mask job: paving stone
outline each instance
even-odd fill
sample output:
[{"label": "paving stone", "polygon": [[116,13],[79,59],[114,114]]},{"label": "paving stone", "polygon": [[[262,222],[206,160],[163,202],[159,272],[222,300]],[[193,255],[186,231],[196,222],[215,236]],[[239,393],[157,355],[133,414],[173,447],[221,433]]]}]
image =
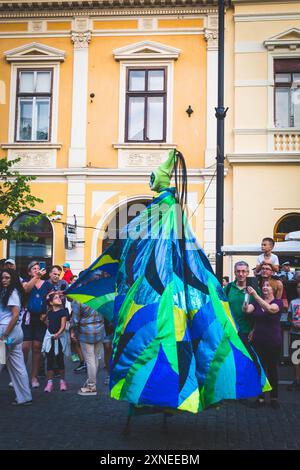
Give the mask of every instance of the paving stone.
[{"label": "paving stone", "polygon": [[[74,364],[66,360],[67,371],[66,378],[70,389],[66,392],[60,392],[56,381],[56,390],[50,394],[43,393],[44,379],[41,388],[33,391],[33,405],[29,407],[14,407],[9,404],[14,398],[14,392],[8,387],[9,379],[6,370],[0,376],[0,408],[1,412],[0,427],[0,449],[33,449],[39,450],[52,449],[71,450],[75,449],[92,450],[122,449],[131,450],[184,450],[245,449],[249,450],[260,449],[300,449],[300,435],[296,432],[300,427],[300,392],[287,392],[285,384],[278,387],[281,406],[280,410],[273,410],[269,406],[258,410],[237,402],[231,401],[224,402],[220,409],[210,409],[198,415],[187,414],[175,415],[168,420],[168,432],[162,429],[162,416],[158,414],[135,417],[131,421],[131,433],[124,437],[123,432],[127,419],[128,403],[112,400],[109,396],[108,386],[104,385],[105,371],[101,369],[98,376],[99,397],[82,397],[76,393],[85,380],[85,374],[73,374]],[[284,377],[291,376],[291,370],[284,369]]]}]

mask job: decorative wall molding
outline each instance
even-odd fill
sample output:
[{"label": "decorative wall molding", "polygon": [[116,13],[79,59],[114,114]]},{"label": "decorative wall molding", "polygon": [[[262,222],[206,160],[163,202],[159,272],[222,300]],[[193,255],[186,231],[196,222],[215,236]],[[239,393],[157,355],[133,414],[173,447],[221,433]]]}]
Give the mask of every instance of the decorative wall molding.
[{"label": "decorative wall molding", "polygon": [[19,168],[38,168],[36,167],[45,168],[56,168],[56,150],[52,149],[38,149],[34,150],[18,149],[8,149],[8,160],[13,160],[17,158],[21,158],[20,162],[14,165],[14,167]]},{"label": "decorative wall molding", "polygon": [[0,19],[15,19],[19,18],[23,20],[27,18],[68,18],[76,16],[93,17],[97,18],[102,17],[117,17],[132,16],[137,17],[154,15],[157,16],[171,16],[212,14],[217,15],[218,11],[217,7],[210,6],[196,7],[192,8],[188,7],[182,7],[174,6],[167,8],[151,7],[153,8],[128,8],[120,9],[108,8],[104,9],[98,8],[86,9],[72,8],[60,10],[43,9],[37,10],[10,11],[1,9],[1,2],[0,5]]},{"label": "decorative wall molding", "polygon": [[204,35],[205,39],[207,42],[207,49],[210,50],[214,50],[218,49],[218,30],[205,28],[204,31]]},{"label": "decorative wall molding", "polygon": [[47,31],[47,24],[45,20],[33,20],[28,22],[28,32],[35,33],[43,33]]},{"label": "decorative wall molding", "polygon": [[154,18],[142,17],[138,19],[138,29],[141,31],[150,31],[157,30],[158,26],[158,22],[157,18]]},{"label": "decorative wall molding", "polygon": [[300,28],[292,28],[285,31],[264,41],[264,45],[269,51],[273,51],[276,48],[288,48],[291,50],[296,50],[300,45]]},{"label": "decorative wall molding", "polygon": [[4,143],[0,144],[2,149],[18,149],[22,150],[37,149],[58,149],[62,148],[62,144],[58,143],[50,143],[36,142],[38,143],[32,142],[27,142],[29,143],[24,142],[21,142],[17,143]]},{"label": "decorative wall molding", "polygon": [[299,11],[295,11],[295,12],[288,13],[282,14],[282,13],[260,14],[235,14],[234,17],[234,21],[237,22],[257,22],[276,21],[299,20],[300,16]]},{"label": "decorative wall molding", "polygon": [[71,39],[74,45],[74,49],[83,49],[88,48],[92,36],[91,31],[83,31],[85,32],[77,31],[71,31]]},{"label": "decorative wall molding", "polygon": [[160,165],[167,158],[169,149],[159,149],[161,150],[153,149],[148,150],[120,150],[118,153],[118,167],[121,168],[140,168],[138,167],[154,168]]},{"label": "decorative wall molding", "polygon": [[271,164],[269,163],[276,164],[288,163],[299,164],[300,162],[300,153],[297,154],[293,153],[289,153],[287,152],[282,154],[276,153],[266,153],[244,154],[227,154],[226,158],[230,165],[231,164]]},{"label": "decorative wall molding", "polygon": [[209,29],[218,30],[218,15],[208,15],[206,18],[206,27]]},{"label": "decorative wall molding", "polygon": [[8,62],[34,62],[32,61],[41,62],[48,61],[63,62],[65,59],[65,51],[48,46],[47,45],[35,42],[30,43],[4,52],[5,57]]},{"label": "decorative wall molding", "polygon": [[176,144],[166,143],[138,143],[134,142],[136,143],[121,143],[113,144],[114,149],[124,149],[137,151],[138,150],[152,150],[171,149],[176,148]]},{"label": "decorative wall molding", "polygon": [[177,60],[180,54],[180,49],[176,48],[152,41],[142,41],[137,43],[127,46],[119,48],[113,50],[113,53],[115,60],[123,60],[132,59],[136,60],[138,59],[142,60],[155,59],[170,59]]},{"label": "decorative wall molding", "polygon": [[[131,184],[132,181],[149,180],[151,171],[149,167],[142,167],[138,169],[132,168],[111,168],[113,169],[105,168],[90,168],[86,167],[82,168],[49,168],[39,167],[36,165],[35,171],[29,170],[24,170],[23,174],[29,174],[43,177],[62,178],[85,178],[90,182],[92,180],[108,183],[112,180],[117,181],[123,184]],[[200,169],[190,168],[187,173],[190,182],[194,181],[199,182],[204,182],[203,178],[213,176],[216,170],[204,168]],[[225,176],[227,175],[228,171],[225,167]]]},{"label": "decorative wall molding", "polygon": [[91,30],[91,20],[88,18],[78,17],[80,18],[75,18],[72,23],[72,30],[74,31],[81,32],[85,32]]}]

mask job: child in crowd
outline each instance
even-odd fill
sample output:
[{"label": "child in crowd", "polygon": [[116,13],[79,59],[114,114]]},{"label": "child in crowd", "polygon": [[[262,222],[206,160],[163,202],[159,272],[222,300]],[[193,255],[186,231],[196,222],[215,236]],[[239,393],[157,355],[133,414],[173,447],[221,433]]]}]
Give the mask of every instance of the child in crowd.
[{"label": "child in crowd", "polygon": [[274,248],[275,242],[273,238],[267,237],[262,239],[261,245],[262,253],[258,256],[256,264],[256,275],[259,275],[260,273],[261,268],[262,264],[266,263],[271,265],[274,272],[278,272],[279,270],[279,261],[278,256],[272,253],[272,249]]},{"label": "child in crowd", "polygon": [[67,386],[64,379],[65,375],[64,354],[68,356],[68,347],[69,345],[66,332],[65,331],[67,319],[67,312],[63,305],[62,299],[62,295],[54,292],[48,295],[48,302],[49,308],[46,321],[47,325],[47,329],[43,343],[42,352],[46,352],[47,366],[47,376],[48,380],[44,391],[50,393],[53,389],[53,382],[55,363],[57,363],[60,376],[60,391],[67,391]]}]

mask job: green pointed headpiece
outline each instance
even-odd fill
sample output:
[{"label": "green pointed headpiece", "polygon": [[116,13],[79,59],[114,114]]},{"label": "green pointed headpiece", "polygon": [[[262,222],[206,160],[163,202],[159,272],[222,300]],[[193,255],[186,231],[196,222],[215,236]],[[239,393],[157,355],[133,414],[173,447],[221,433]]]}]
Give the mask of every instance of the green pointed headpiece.
[{"label": "green pointed headpiece", "polygon": [[176,150],[172,149],[168,155],[168,159],[159,166],[151,175],[149,184],[152,191],[161,192],[165,188],[169,188],[170,184],[172,172],[176,161]]}]

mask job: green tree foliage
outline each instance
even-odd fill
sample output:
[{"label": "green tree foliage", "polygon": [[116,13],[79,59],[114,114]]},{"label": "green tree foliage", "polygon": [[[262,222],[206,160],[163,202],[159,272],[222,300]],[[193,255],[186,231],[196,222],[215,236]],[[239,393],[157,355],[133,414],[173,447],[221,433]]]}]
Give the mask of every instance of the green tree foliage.
[{"label": "green tree foliage", "polygon": [[16,231],[10,226],[5,226],[4,222],[6,218],[16,218],[21,212],[30,210],[38,203],[42,203],[43,200],[32,195],[30,189],[29,182],[37,178],[33,176],[24,176],[12,167],[20,161],[20,157],[14,160],[8,161],[7,158],[0,158],[0,240],[5,239],[13,240],[26,239],[34,239],[35,237],[29,233],[26,229],[30,224],[38,222],[43,215],[35,217],[28,217],[20,230]]}]

